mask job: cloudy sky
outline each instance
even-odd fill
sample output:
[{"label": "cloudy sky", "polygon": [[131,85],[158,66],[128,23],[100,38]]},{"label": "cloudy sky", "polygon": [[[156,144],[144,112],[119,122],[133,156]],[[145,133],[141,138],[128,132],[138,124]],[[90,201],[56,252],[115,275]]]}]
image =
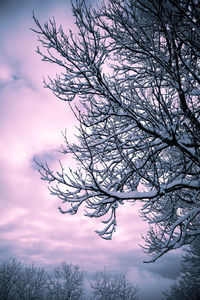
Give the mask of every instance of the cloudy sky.
[{"label": "cloudy sky", "polygon": [[[41,61],[41,59],[35,52],[37,45],[37,35],[29,29],[34,26],[31,16],[33,10],[40,21],[44,22],[53,16],[66,28],[74,29],[73,18],[71,13],[69,0],[1,0],[0,5],[0,136],[0,199],[1,203],[0,218],[0,254],[1,260],[8,256],[13,256],[25,263],[33,262],[37,265],[45,266],[58,263],[62,260],[78,264],[91,275],[98,270],[102,270],[105,266],[106,270],[126,272],[129,279],[136,283],[140,288],[140,300],[161,299],[160,292],[169,286],[177,276],[180,266],[181,252],[179,251],[168,254],[155,263],[146,265],[142,262],[146,257],[138,243],[142,243],[141,234],[145,234],[148,226],[140,219],[137,207],[125,206],[121,208],[121,213],[118,220],[118,229],[112,241],[104,241],[94,233],[94,229],[101,229],[101,222],[88,219],[80,213],[75,216],[61,215],[58,211],[59,200],[49,195],[45,182],[42,182],[34,164],[34,156],[49,160],[52,167],[59,168],[58,159],[62,159],[57,151],[63,140],[61,132],[67,128],[67,136],[73,141],[75,121],[66,103],[59,100],[48,90],[43,88],[43,76],[52,75],[57,71],[55,67]],[[68,165],[72,164],[70,157],[67,161]]]}]

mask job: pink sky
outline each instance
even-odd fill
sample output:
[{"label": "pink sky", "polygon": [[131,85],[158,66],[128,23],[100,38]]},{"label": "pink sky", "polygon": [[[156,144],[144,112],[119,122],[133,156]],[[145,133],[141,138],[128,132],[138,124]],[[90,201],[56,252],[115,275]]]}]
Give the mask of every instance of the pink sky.
[{"label": "pink sky", "polygon": [[[24,0],[18,8],[17,1],[8,0],[0,3],[0,137],[0,164],[1,168],[0,193],[1,208],[0,215],[0,257],[13,256],[24,262],[29,263],[33,262],[37,265],[44,265],[55,264],[63,260],[69,263],[77,263],[90,274],[103,269],[126,272],[129,278],[140,286],[140,299],[160,299],[160,292],[169,286],[173,281],[178,273],[181,258],[179,251],[168,254],[152,265],[142,263],[146,256],[138,243],[142,243],[141,234],[145,234],[147,226],[140,217],[136,206],[122,206],[118,220],[118,227],[112,241],[104,241],[93,231],[102,228],[100,220],[92,220],[85,217],[80,213],[74,216],[62,215],[58,212],[57,207],[60,203],[55,197],[50,196],[46,186],[46,182],[42,182],[33,161],[34,157],[38,157],[49,160],[51,165],[56,169],[59,165],[57,159],[62,159],[57,152],[63,140],[61,132],[67,129],[69,139],[73,139],[75,120],[66,103],[59,100],[49,91],[43,88],[42,78],[48,74],[53,75],[57,68],[44,63],[35,52],[37,44],[37,36],[28,28],[34,26],[31,16],[33,10],[41,22],[55,16],[58,24],[62,23],[67,28],[74,28],[69,1],[60,0],[54,1]],[[66,163],[72,164],[69,158]]]}]

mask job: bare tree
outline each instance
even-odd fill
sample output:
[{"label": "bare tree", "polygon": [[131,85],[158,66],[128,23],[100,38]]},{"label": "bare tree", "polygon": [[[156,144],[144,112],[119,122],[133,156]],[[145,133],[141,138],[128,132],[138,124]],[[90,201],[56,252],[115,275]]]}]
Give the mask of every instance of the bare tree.
[{"label": "bare tree", "polygon": [[97,272],[95,276],[94,282],[91,285],[95,299],[102,300],[135,300],[137,299],[137,295],[138,289],[135,285],[126,279],[126,275],[122,274],[112,274],[105,271],[101,272]]},{"label": "bare tree", "polygon": [[200,169],[199,149],[200,143],[200,74],[199,70],[200,62],[200,4],[199,0],[122,0],[109,0],[101,4],[95,9],[87,6],[84,0],[77,0],[72,6],[78,32],[77,36],[71,32],[67,35],[61,27],[57,27],[54,19],[42,26],[34,15],[39,40],[44,50],[37,49],[43,60],[61,66],[61,74],[45,83],[55,94],[59,98],[69,103],[79,122],[79,142],[70,145],[65,134],[66,145],[61,148],[64,154],[72,153],[77,161],[77,170],[66,171],[61,164],[61,171],[54,173],[46,163],[39,163],[42,179],[51,182],[51,193],[59,197],[68,208],[59,208],[62,213],[75,214],[81,205],[86,207],[86,216],[98,218],[106,215],[105,228],[97,233],[105,239],[110,239],[116,228],[116,215],[122,203],[139,201],[143,204],[142,215],[150,224],[150,229],[145,238],[144,250],[152,256],[151,262],[169,251],[190,243],[200,234],[199,218],[200,210],[200,183],[199,179]]},{"label": "bare tree", "polygon": [[76,300],[81,298],[81,297],[84,293],[84,272],[80,270],[79,266],[70,264],[68,264],[65,262],[61,262],[58,266],[54,268],[53,273],[48,277],[47,284],[48,294],[47,292],[48,298],[48,299],[65,300]]},{"label": "bare tree", "polygon": [[43,269],[36,267],[32,264],[32,265],[25,267],[19,271],[19,274],[18,279],[15,285],[15,297],[12,299],[27,300],[38,300],[47,299],[45,293],[46,295],[46,288],[47,274]]},{"label": "bare tree", "polygon": [[19,262],[14,258],[8,258],[1,262],[0,267],[0,299],[3,300],[9,300],[14,299],[15,293],[15,288],[16,284],[19,280],[19,274],[22,267],[20,262]]},{"label": "bare tree", "polygon": [[33,265],[24,267],[16,258],[6,258],[0,265],[0,299],[3,300],[39,300],[46,299],[45,294],[46,278],[47,278],[46,274],[44,270],[36,267]]}]

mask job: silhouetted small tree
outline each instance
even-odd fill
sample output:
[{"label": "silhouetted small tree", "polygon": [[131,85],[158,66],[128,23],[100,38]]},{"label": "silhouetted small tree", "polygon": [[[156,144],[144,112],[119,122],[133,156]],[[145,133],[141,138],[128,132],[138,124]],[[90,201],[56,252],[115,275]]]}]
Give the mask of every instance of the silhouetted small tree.
[{"label": "silhouetted small tree", "polygon": [[54,268],[52,274],[48,276],[47,283],[47,291],[48,299],[57,300],[76,300],[81,298],[81,297],[84,293],[84,272],[80,271],[80,267],[76,265],[68,264],[64,261]]},{"label": "silhouetted small tree", "polygon": [[29,266],[25,266],[15,258],[7,258],[1,262],[0,267],[0,299],[3,300],[46,300],[46,284],[47,274],[44,269],[39,268],[34,266],[33,264]]},{"label": "silhouetted small tree", "polygon": [[46,288],[47,274],[44,269],[37,267],[33,264],[29,266],[25,266],[19,270],[18,279],[15,285],[15,298],[13,299],[20,300],[46,300]]},{"label": "silhouetted small tree", "polygon": [[122,274],[112,274],[108,272],[105,271],[101,272],[97,272],[95,276],[94,282],[90,285],[93,291],[94,299],[103,300],[135,300],[137,299],[137,295],[138,289],[135,285],[126,278],[126,275]]},{"label": "silhouetted small tree", "polygon": [[19,280],[20,276],[19,276],[22,269],[22,266],[20,262],[19,262],[14,258],[7,258],[1,262],[0,265],[0,299],[3,300],[10,300],[14,299],[15,295],[16,284],[20,281]]}]

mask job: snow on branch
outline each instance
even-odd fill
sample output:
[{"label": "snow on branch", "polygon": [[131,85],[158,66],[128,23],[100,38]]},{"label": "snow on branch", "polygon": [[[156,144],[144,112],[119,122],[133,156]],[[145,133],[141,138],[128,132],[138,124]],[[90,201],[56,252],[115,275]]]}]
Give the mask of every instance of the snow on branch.
[{"label": "snow on branch", "polygon": [[86,216],[93,218],[104,218],[103,223],[105,228],[96,232],[103,238],[110,239],[116,229],[117,219],[121,204],[138,201],[144,204],[140,214],[151,225],[145,238],[144,250],[151,255],[150,261],[154,261],[168,251],[190,243],[200,234],[200,127],[199,68],[200,62],[199,49],[200,39],[198,9],[193,0],[165,1],[108,0],[99,4],[96,8],[88,7],[84,0],[77,0],[72,7],[78,33],[65,33],[62,27],[57,27],[54,19],[43,25],[33,16],[37,29],[33,30],[38,34],[42,49],[37,50],[44,61],[57,64],[61,69],[60,75],[45,84],[57,97],[68,102],[79,123],[77,142],[73,144],[69,143],[65,134],[61,151],[65,155],[72,154],[77,163],[77,168],[68,170],[61,164],[61,171],[54,173],[46,163],[38,163],[42,179],[51,183],[50,192],[61,199],[62,204],[59,208],[61,213],[74,214],[83,206]]}]

